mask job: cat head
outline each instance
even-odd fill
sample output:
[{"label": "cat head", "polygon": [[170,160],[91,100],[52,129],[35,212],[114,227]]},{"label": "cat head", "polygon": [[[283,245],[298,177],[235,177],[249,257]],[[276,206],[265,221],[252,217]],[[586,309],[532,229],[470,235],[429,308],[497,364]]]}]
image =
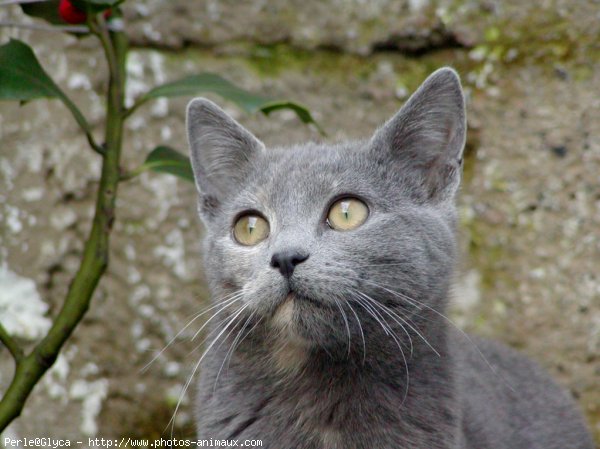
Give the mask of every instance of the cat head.
[{"label": "cat head", "polygon": [[311,346],[343,350],[349,341],[376,344],[381,336],[403,324],[406,335],[425,308],[443,308],[454,261],[455,196],[460,182],[466,125],[463,94],[458,76],[452,69],[444,68],[433,73],[396,114],[367,140],[346,142],[333,145],[310,143],[283,148],[269,148],[208,99],[196,98],[188,106],[187,123],[192,165],[199,194],[199,211],[207,230],[204,255],[207,276],[215,301],[223,304],[223,313],[239,321],[257,321],[259,328],[272,329],[280,336]]}]

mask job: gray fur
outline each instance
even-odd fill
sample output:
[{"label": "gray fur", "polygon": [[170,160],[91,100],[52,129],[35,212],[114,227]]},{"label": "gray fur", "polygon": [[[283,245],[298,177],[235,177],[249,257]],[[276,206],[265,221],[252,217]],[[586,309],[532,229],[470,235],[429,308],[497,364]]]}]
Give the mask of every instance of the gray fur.
[{"label": "gray fur", "polygon": [[[456,257],[454,197],[459,185],[466,126],[463,95],[457,74],[447,67],[432,74],[399,112],[369,140],[327,145],[314,143],[266,150],[261,143],[209,100],[193,99],[188,109],[188,128],[192,159],[201,201],[201,216],[206,226],[205,265],[217,316],[209,323],[208,353],[202,361],[197,400],[198,437],[221,439],[259,439],[270,449],[350,449],[355,448],[592,449],[591,440],[571,398],[532,362],[499,344],[469,338],[454,330],[444,316]],[[346,194],[360,198],[369,206],[369,218],[353,231],[339,232],[328,227],[325,218],[332,201]],[[241,211],[259,211],[270,224],[270,237],[255,246],[241,246],[232,237],[232,226]],[[291,249],[309,254],[309,258],[297,266],[289,281],[269,264],[273,254]],[[297,296],[287,299],[291,290]]]}]

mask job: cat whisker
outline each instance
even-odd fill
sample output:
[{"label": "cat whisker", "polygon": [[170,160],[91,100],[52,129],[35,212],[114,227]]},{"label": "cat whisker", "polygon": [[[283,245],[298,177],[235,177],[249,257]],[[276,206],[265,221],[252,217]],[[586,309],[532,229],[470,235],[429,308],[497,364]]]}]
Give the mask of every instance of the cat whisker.
[{"label": "cat whisker", "polygon": [[147,363],[144,367],[139,370],[140,373],[144,373],[165,351],[169,348],[180,335],[199,318],[213,309],[223,305],[231,302],[231,301],[235,302],[233,298],[230,298],[213,305],[192,316],[190,320],[176,335],[172,337],[166,345]]},{"label": "cat whisker", "polygon": [[363,359],[362,363],[364,366],[366,359],[366,343],[364,334],[361,322],[360,321],[358,315],[354,309],[351,305],[349,301],[346,302],[356,319],[359,329],[361,336],[363,352]]},{"label": "cat whisker", "polygon": [[217,316],[223,311],[241,299],[242,295],[242,293],[240,293],[238,297],[237,295],[235,298],[236,299],[231,302],[224,305],[207,320],[195,333],[191,339],[192,341],[196,339],[197,337],[206,326]]},{"label": "cat whisker", "polygon": [[236,311],[228,322],[214,339],[204,352],[195,365],[190,376],[186,382],[178,400],[175,409],[171,418],[167,424],[167,428],[171,426],[171,432],[170,437],[173,437],[175,418],[186,392],[198,369],[205,357],[223,334],[232,323],[234,323],[237,318],[249,305],[249,302],[243,305]]},{"label": "cat whisker", "polygon": [[187,355],[190,356],[194,354],[198,349],[203,347],[206,342],[215,334],[220,331],[222,325],[226,323],[231,317],[231,315],[227,315],[219,321],[214,323],[213,327],[210,331]]},{"label": "cat whisker", "polygon": [[[377,321],[384,331],[386,335],[391,336],[398,345],[398,341],[397,336],[383,316],[375,309],[374,309],[370,303],[360,296],[354,296],[353,294],[352,299],[360,305]],[[357,290],[356,293],[360,293]]]},{"label": "cat whisker", "polygon": [[347,332],[348,338],[348,357],[350,357],[351,353],[351,335],[348,320],[346,315],[343,309],[336,297],[332,298],[334,299],[335,303],[340,311],[344,320]]},{"label": "cat whisker", "polygon": [[[243,332],[255,313],[254,310],[248,317],[244,323],[242,327],[238,332],[234,340],[225,355],[222,363],[217,374],[213,387],[213,391],[216,391],[216,388],[220,374],[230,354],[234,349],[237,341],[240,337]],[[223,340],[225,342],[231,333],[235,329],[235,325],[225,337]]]},{"label": "cat whisker", "polygon": [[390,318],[396,322],[408,338],[409,342],[411,357],[414,351],[412,339],[410,333],[406,329],[403,324],[410,326],[407,321],[391,310],[387,307],[379,303],[368,295],[361,291],[355,289],[356,291],[374,306],[379,308],[383,312],[387,314]]},{"label": "cat whisker", "polygon": [[[402,357],[406,374],[406,385],[401,405],[403,405],[407,397],[410,380],[409,372],[408,363],[400,342],[398,338],[394,332],[393,333],[390,328],[390,333],[386,331],[391,337],[399,348],[401,356]],[[372,316],[376,318],[385,330],[385,327],[382,322],[377,319],[373,313],[368,310],[365,303],[359,300],[359,297],[355,297],[357,303],[367,310]],[[361,292],[356,291],[357,293]]]},{"label": "cat whisker", "polygon": [[[391,316],[392,312],[396,318],[400,319],[403,323],[420,337],[423,341],[436,355],[440,356],[439,352],[434,348],[419,330],[415,326],[411,325],[408,321],[389,309],[389,308],[376,301],[371,298],[374,304],[386,311]],[[360,280],[363,282],[368,283],[384,290],[399,297],[408,301],[406,296],[400,293],[390,290],[383,286],[377,283],[363,279]],[[415,303],[425,305],[412,300],[411,305],[415,306]],[[363,294],[365,292],[360,292]],[[421,310],[420,308],[417,310]]]},{"label": "cat whisker", "polygon": [[[229,356],[229,360],[227,364],[227,370],[229,367],[229,362],[230,364],[232,358],[235,351],[241,344],[246,337],[252,333],[255,328],[259,325],[263,318],[262,316],[261,316],[252,327],[248,330],[246,332],[237,343],[234,340],[234,345],[232,350],[231,351]],[[254,312],[253,312],[247,321],[251,321],[250,320],[254,314]],[[242,330],[240,334],[243,333],[244,328],[242,328]],[[244,327],[246,326],[245,324]]]},{"label": "cat whisker", "polygon": [[384,331],[386,335],[390,335],[392,331],[384,317],[375,309],[367,302],[365,303],[364,299],[359,296],[352,294],[350,299],[352,299],[356,302],[360,304],[380,325]]},{"label": "cat whisker", "polygon": [[[409,340],[410,349],[411,357],[413,353],[413,345],[411,336],[406,329],[403,323],[410,328],[420,335],[413,325],[409,325],[408,318],[404,318],[400,316],[388,307],[378,302],[365,293],[355,288],[349,287],[357,293],[363,296],[368,303],[378,308],[384,312],[398,324],[407,336]],[[380,313],[375,310],[380,319],[387,323],[387,322]],[[388,331],[384,325],[383,327],[388,335]],[[388,324],[387,328],[391,330]],[[376,317],[372,314],[376,319]]]},{"label": "cat whisker", "polygon": [[[410,266],[410,262],[399,262],[395,263],[387,263],[373,264],[353,265],[354,269],[370,267],[375,267],[396,266]],[[331,261],[331,263],[333,263],[337,264],[342,267],[344,267],[344,265],[340,263],[335,261]]]},{"label": "cat whisker", "polygon": [[410,303],[419,305],[430,310],[445,320],[457,330],[474,348],[478,354],[494,375],[498,376],[512,391],[515,391],[508,381],[505,379],[489,361],[485,356],[477,345],[465,331],[463,330],[447,316],[430,306],[407,296],[401,293],[390,290],[384,287],[380,287],[393,294],[395,294]]}]

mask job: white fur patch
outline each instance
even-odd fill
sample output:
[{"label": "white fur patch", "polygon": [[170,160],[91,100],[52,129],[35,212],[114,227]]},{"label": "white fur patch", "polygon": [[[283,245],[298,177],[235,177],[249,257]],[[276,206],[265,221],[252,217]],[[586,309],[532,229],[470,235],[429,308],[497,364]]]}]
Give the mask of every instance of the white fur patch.
[{"label": "white fur patch", "polygon": [[308,356],[308,347],[303,341],[286,339],[287,338],[281,338],[276,344],[273,351],[273,358],[278,369],[286,372],[298,370],[302,368]]},{"label": "white fur patch", "polygon": [[327,429],[323,429],[319,435],[323,445],[323,449],[336,449],[341,447],[341,438],[339,432],[333,430]]},{"label": "white fur patch", "polygon": [[308,343],[295,332],[294,327],[294,320],[295,306],[293,297],[290,295],[277,309],[272,320],[272,325],[276,333],[274,342],[272,355],[278,369],[288,372],[300,369],[304,364],[308,356]]},{"label": "white fur patch", "polygon": [[294,306],[294,301],[289,295],[285,301],[278,307],[273,317],[273,326],[279,330],[283,330],[287,328],[290,328],[293,322]]}]

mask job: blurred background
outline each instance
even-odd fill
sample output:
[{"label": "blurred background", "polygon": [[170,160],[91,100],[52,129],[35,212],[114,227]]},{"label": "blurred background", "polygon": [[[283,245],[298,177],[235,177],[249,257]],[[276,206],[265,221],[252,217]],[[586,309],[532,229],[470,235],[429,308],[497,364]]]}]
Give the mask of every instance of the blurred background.
[{"label": "blurred background", "polygon": [[[290,110],[264,115],[248,115],[217,97],[211,97],[268,145],[283,145],[309,139],[330,141],[369,136],[435,68],[450,64],[461,74],[468,100],[469,126],[464,182],[460,201],[462,262],[457,275],[451,317],[463,329],[502,340],[521,350],[546,367],[577,399],[600,443],[600,2],[596,0],[541,0],[536,2],[479,0],[308,0],[297,1],[129,0],[124,4],[125,22],[133,48],[127,66],[130,98],[157,84],[203,71],[213,71],[249,90],[299,102],[307,106],[328,135],[323,138],[315,128],[301,124]],[[190,338],[201,323],[186,330],[146,371],[140,371],[207,302],[201,263],[202,226],[197,218],[194,185],[169,175],[146,173],[120,187],[110,266],[93,299],[90,310],[53,367],[34,390],[22,415],[3,436],[89,437],[159,437],[165,428],[201,350]],[[14,315],[14,335],[33,342],[42,336],[61,303],[80,258],[83,242],[89,229],[100,162],[62,104],[43,100],[20,106],[13,102],[0,102],[0,313]],[[103,126],[106,68],[96,39],[77,39],[63,33],[0,26],[0,45],[15,37],[33,46],[43,67],[73,97],[99,131]],[[139,165],[157,142],[187,151],[183,117],[188,97],[148,103],[128,122],[123,156],[127,167]],[[192,391],[188,391],[176,416],[175,437],[193,437]],[[0,7],[0,22],[39,23],[21,13],[18,6]],[[13,363],[7,351],[0,349],[0,393],[11,380]]]}]

